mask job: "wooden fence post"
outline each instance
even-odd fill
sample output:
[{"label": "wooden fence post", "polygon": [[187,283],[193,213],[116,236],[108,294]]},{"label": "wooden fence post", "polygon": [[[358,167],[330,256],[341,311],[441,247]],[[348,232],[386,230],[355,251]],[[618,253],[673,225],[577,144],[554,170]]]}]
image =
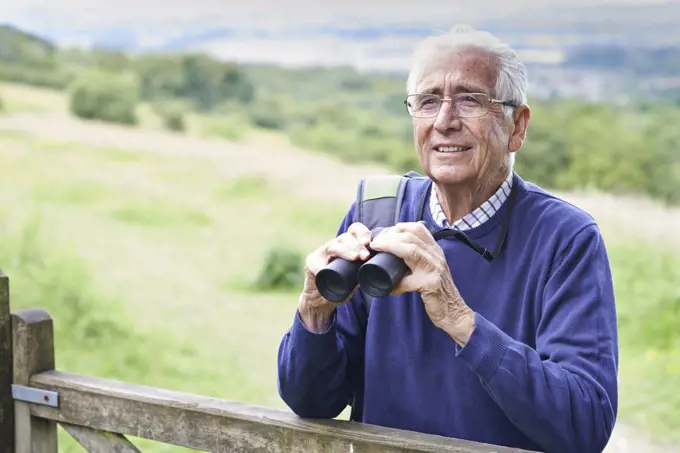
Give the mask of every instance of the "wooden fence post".
[{"label": "wooden fence post", "polygon": [[[14,384],[22,387],[25,392],[30,385],[29,380],[35,374],[55,369],[54,350],[53,325],[49,312],[39,309],[29,309],[18,311],[12,314],[12,322],[14,353]],[[15,431],[16,453],[58,453],[57,426],[55,421],[31,416],[28,403],[21,401],[15,401]]]},{"label": "wooden fence post", "polygon": [[12,331],[9,290],[9,279],[0,268],[0,453],[14,453],[14,406],[11,387],[13,380],[13,360]]}]

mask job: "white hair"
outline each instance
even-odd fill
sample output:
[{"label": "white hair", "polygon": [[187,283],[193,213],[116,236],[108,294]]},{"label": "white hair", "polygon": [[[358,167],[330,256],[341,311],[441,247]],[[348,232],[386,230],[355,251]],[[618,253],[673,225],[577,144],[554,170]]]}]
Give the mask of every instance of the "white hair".
[{"label": "white hair", "polygon": [[414,93],[417,84],[423,76],[426,65],[432,60],[463,48],[475,49],[488,53],[499,60],[499,72],[497,76],[494,96],[502,100],[512,101],[518,104],[526,104],[528,84],[525,67],[515,52],[503,41],[489,32],[477,30],[472,27],[463,25],[456,25],[448,33],[440,34],[426,38],[415,48],[411,69],[407,82],[407,94]]},{"label": "white hair", "polygon": [[[423,78],[425,69],[429,62],[463,48],[479,50],[497,58],[499,66],[493,96],[504,101],[511,101],[519,105],[527,103],[528,82],[525,67],[514,50],[510,48],[508,44],[489,32],[477,30],[473,27],[465,25],[456,25],[448,32],[428,37],[419,43],[414,52],[411,69],[408,76],[406,89],[408,94],[413,94],[419,81]],[[510,169],[513,169],[515,153],[510,153]],[[504,113],[509,116],[512,112],[512,108],[504,105]]]}]

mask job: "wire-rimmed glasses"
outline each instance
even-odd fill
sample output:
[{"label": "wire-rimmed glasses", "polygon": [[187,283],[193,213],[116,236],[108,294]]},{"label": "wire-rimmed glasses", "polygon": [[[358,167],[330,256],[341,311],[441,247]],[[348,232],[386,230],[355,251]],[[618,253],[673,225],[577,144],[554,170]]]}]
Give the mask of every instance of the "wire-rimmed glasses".
[{"label": "wire-rimmed glasses", "polygon": [[488,113],[490,104],[498,104],[508,106],[517,107],[517,103],[510,101],[505,101],[489,98],[485,93],[458,93],[449,98],[445,98],[436,94],[412,94],[406,97],[404,101],[408,112],[412,117],[419,118],[433,118],[437,116],[444,101],[451,101],[453,110],[456,116],[463,118],[475,118],[483,116]]}]

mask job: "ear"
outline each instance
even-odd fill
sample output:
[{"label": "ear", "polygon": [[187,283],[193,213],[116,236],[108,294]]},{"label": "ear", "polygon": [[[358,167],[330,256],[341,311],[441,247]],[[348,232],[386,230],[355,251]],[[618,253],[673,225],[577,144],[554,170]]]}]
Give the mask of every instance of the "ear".
[{"label": "ear", "polygon": [[513,113],[514,128],[509,140],[508,149],[509,152],[516,152],[521,148],[525,139],[529,121],[530,119],[530,108],[526,105],[518,106]]}]

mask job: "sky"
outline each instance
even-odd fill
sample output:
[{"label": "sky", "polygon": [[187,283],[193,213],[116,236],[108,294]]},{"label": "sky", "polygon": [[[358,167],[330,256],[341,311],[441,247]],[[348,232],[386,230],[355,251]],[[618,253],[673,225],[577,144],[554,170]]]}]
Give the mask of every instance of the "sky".
[{"label": "sky", "polygon": [[268,0],[227,1],[223,0],[45,0],[22,0],[15,2],[9,0],[0,2],[0,20],[20,25],[43,20],[53,26],[66,23],[74,27],[83,27],[122,24],[132,25],[167,26],[178,23],[201,22],[240,25],[246,27],[254,25],[274,28],[297,23],[308,23],[335,21],[370,21],[374,23],[408,22],[431,23],[435,20],[462,22],[506,15],[513,12],[552,8],[562,5],[644,4],[669,2],[670,0],[476,0],[414,0],[408,1],[378,0]]},{"label": "sky", "polygon": [[[358,0],[333,1],[329,0],[299,0],[295,1],[251,0],[244,2],[235,2],[227,7],[225,0],[173,0],[169,1],[153,0],[138,1],[128,0],[118,0],[114,2],[107,0],[64,0],[57,2],[41,0],[23,0],[15,3],[5,2],[0,8],[0,16],[24,20],[29,14],[52,15],[56,18],[74,15],[77,23],[134,22],[142,20],[158,23],[207,19],[234,22],[238,22],[245,18],[271,21],[273,26],[276,22],[286,23],[301,21],[307,22],[332,19],[336,15],[348,15],[387,21],[408,19],[412,17],[417,20],[431,18],[433,9],[441,11],[441,0],[421,0],[417,8],[410,2],[389,2],[385,0],[362,1]],[[445,9],[447,14],[461,14],[479,8],[479,2],[464,0],[449,4]],[[523,0],[528,2],[537,0]]]}]

